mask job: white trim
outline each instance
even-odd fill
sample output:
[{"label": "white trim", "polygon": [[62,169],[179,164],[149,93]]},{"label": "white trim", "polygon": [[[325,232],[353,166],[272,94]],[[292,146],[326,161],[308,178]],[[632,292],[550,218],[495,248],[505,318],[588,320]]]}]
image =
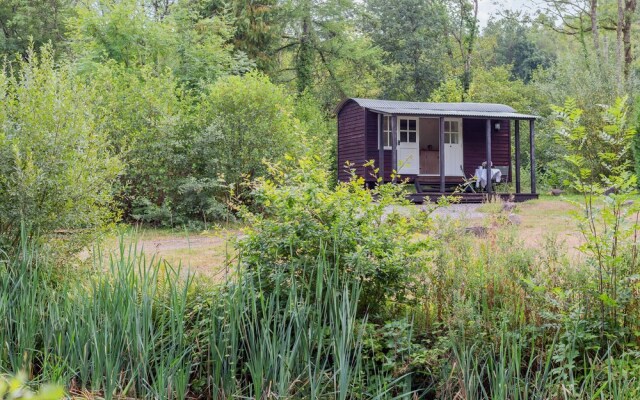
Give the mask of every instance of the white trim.
[{"label": "white trim", "polygon": [[[398,123],[397,121],[398,127],[397,126],[398,136],[398,143],[400,143],[400,120],[415,120],[416,122],[416,127],[415,131],[416,135],[416,142],[419,147],[419,131],[420,133],[419,125],[420,117],[402,116],[398,116]],[[406,130],[407,131],[409,131],[408,126]],[[407,141],[409,144],[408,140]]]},{"label": "white trim", "polygon": [[[398,116],[397,129],[397,144],[396,151],[398,155],[398,173],[402,174],[415,175],[420,173],[420,160],[419,135],[420,129],[419,125],[420,121],[420,117],[410,116]],[[400,155],[401,146],[403,151],[415,151],[415,154],[410,155],[408,159],[400,160]],[[409,129],[410,121],[415,121],[415,129]],[[406,141],[401,142],[402,132],[406,132]],[[410,141],[410,133],[415,133],[415,141]],[[402,121],[406,121],[406,129],[401,129]],[[407,162],[407,160],[411,160],[405,165],[400,165],[401,162]]]},{"label": "white trim", "polygon": [[[381,123],[381,117],[382,119],[386,116],[383,114],[376,114],[378,115],[377,126],[377,140],[378,144],[377,146],[377,150],[380,150],[381,145],[380,141],[381,133],[380,128],[382,124]],[[384,146],[384,150],[392,150],[391,141],[391,136],[389,139],[390,146]],[[391,118],[391,115],[387,117]],[[384,126],[383,129],[384,131]]]},{"label": "white trim", "polygon": [[[462,157],[462,171],[455,171],[455,175],[448,175],[451,176],[464,176],[464,172],[463,172],[465,164],[464,151],[464,141],[463,137],[464,133],[463,124],[463,119],[465,119],[461,117],[459,118],[444,118],[445,122],[448,121],[457,121],[459,124],[459,144],[461,149]],[[445,166],[445,174],[446,172],[446,164]],[[446,163],[446,156],[445,158],[445,165]],[[445,141],[445,147],[447,144]]]}]

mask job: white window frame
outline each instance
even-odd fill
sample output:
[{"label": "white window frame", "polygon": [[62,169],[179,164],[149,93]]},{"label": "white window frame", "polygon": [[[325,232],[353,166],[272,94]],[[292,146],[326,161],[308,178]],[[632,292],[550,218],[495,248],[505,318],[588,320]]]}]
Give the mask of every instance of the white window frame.
[{"label": "white window frame", "polygon": [[[419,142],[419,118],[415,117],[398,117],[398,143],[402,142],[400,141],[401,136],[400,120],[406,120],[407,122],[407,129],[403,130],[407,132],[407,139],[406,143],[414,143],[418,144]],[[416,125],[415,129],[409,129],[408,124],[409,121],[415,121]],[[415,141],[411,142],[410,140],[409,142],[409,133],[414,131],[415,135]]]},{"label": "white window frame", "polygon": [[[445,128],[443,133],[444,135],[444,144],[461,144],[462,138],[462,118],[445,118]],[[450,138],[448,142],[446,137],[452,133],[456,133],[458,136],[458,142],[456,143],[451,143]],[[448,130],[446,129],[447,123],[448,121],[450,127],[450,122],[457,122],[458,124],[458,130],[454,131],[450,129]]]},{"label": "white window frame", "polygon": [[387,116],[382,114],[378,114],[378,127],[377,131],[378,149],[379,150],[381,146],[380,140],[381,134],[380,136],[381,117],[383,122],[386,116],[388,120],[387,127],[383,126],[383,130],[385,135],[387,139],[388,145],[384,146],[384,150],[392,150],[392,137],[391,120],[391,116]]}]

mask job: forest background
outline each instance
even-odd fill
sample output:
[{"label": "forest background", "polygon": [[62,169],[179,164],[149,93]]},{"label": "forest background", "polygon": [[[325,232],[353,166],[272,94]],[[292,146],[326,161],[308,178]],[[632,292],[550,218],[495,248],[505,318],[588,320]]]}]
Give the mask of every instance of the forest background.
[{"label": "forest background", "polygon": [[[638,26],[637,0],[540,0],[535,13],[503,11],[480,26],[477,0],[0,0],[0,316],[0,374],[24,371],[24,380],[0,378],[0,396],[28,397],[23,381],[58,383],[68,395],[89,398],[283,398],[632,399],[639,398],[640,289],[638,176],[640,172]],[[539,190],[563,189],[569,202],[554,201],[537,211],[538,234],[520,238],[509,209],[499,203],[482,206],[491,211],[478,229],[464,225],[475,221],[436,218],[431,214],[445,203],[409,206],[398,184],[365,189],[362,179],[337,183],[335,106],[347,96],[417,101],[504,103],[523,113],[539,115],[535,147]],[[130,236],[114,239],[116,228],[133,226],[199,234],[229,228],[233,235],[217,268],[228,273],[219,282],[143,251]],[[559,228],[575,227],[581,239],[570,249],[556,235]],[[60,398],[60,390],[42,398]]]}]

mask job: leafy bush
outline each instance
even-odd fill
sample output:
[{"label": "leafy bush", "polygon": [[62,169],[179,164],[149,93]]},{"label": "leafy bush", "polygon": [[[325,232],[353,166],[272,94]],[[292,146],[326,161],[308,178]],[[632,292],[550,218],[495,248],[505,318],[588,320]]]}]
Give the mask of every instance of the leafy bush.
[{"label": "leafy bush", "polygon": [[[407,217],[391,208],[395,205],[407,205],[402,192],[397,185],[382,185],[372,190],[365,189],[363,179],[354,177],[349,183],[341,183],[335,188],[331,187],[327,171],[318,166],[317,159],[303,158],[296,161],[290,160],[290,165],[274,164],[270,165],[270,178],[263,180],[257,187],[254,195],[261,211],[257,214],[248,213],[243,214],[249,226],[246,239],[240,245],[244,265],[250,270],[257,272],[261,279],[274,282],[292,265],[298,268],[314,264],[318,258],[326,257],[329,262],[347,276],[353,276],[362,281],[360,313],[368,312],[377,317],[385,311],[388,301],[395,301],[402,304],[406,301],[418,264],[420,246],[428,246],[422,239],[417,243],[411,239],[416,229],[428,228],[428,222],[419,216]],[[300,280],[313,288],[313,281],[301,274]]]},{"label": "leafy bush", "polygon": [[193,136],[187,128],[189,119],[190,97],[182,90],[174,77],[169,73],[158,74],[151,68],[145,67],[135,72],[131,72],[121,65],[111,62],[98,67],[96,73],[88,79],[94,88],[92,102],[94,108],[100,117],[100,127],[108,136],[113,152],[123,159],[125,167],[116,190],[118,205],[127,221],[133,219],[160,224],[180,223],[179,215],[170,207],[176,203],[179,181],[189,174],[190,163],[189,156],[193,142]]},{"label": "leafy bush", "polygon": [[[96,68],[98,72],[88,78],[94,88],[92,100],[94,108],[99,115],[100,130],[106,131],[116,153],[127,163],[117,189],[117,200],[127,220],[135,220],[163,226],[189,225],[233,218],[228,205],[232,200],[251,201],[246,184],[266,173],[265,162],[281,161],[287,153],[297,157],[305,151],[314,152],[330,161],[334,130],[316,102],[308,96],[297,102],[281,87],[271,83],[266,76],[255,73],[239,76],[229,76],[208,87],[205,94],[200,95],[184,90],[170,72],[159,73],[148,66],[132,72],[123,66],[111,62]],[[302,124],[297,117],[304,118],[306,122]]]},{"label": "leafy bush", "polygon": [[[587,125],[584,120],[584,110],[579,107],[574,99],[568,99],[562,107],[553,107],[555,113],[554,128],[556,142],[565,152],[565,168],[574,173],[570,177],[571,181],[587,184],[600,181],[601,177],[612,177],[619,176],[622,172],[632,170],[632,141],[635,131],[629,119],[629,108],[626,98],[618,98],[611,106],[601,106],[601,110],[598,114],[599,120],[591,125]],[[588,170],[590,175],[583,175]],[[593,121],[594,115],[588,117]]]},{"label": "leafy bush", "polygon": [[[89,86],[75,78],[67,64],[57,68],[50,52],[45,47],[39,57],[31,50],[28,61],[21,61],[17,69],[4,69],[0,75],[0,96],[4,105],[0,108],[0,242],[0,246],[17,243],[22,223],[26,224],[30,232],[45,235],[60,229],[90,233],[112,221],[116,215],[113,210],[112,187],[120,169],[120,161],[108,151],[110,147],[106,132],[100,128],[100,123],[91,104],[91,90]],[[77,239],[86,239],[91,235],[75,235]]]},{"label": "leafy bush", "polygon": [[237,194],[243,179],[263,176],[266,171],[264,160],[275,162],[282,160],[285,154],[298,155],[302,149],[303,131],[301,124],[294,116],[294,99],[285,92],[284,88],[271,83],[267,77],[258,73],[252,73],[242,76],[230,76],[221,79],[209,87],[199,106],[198,115],[200,131],[197,145],[194,149],[198,169],[204,172],[209,171],[210,177],[221,177],[235,188]]}]

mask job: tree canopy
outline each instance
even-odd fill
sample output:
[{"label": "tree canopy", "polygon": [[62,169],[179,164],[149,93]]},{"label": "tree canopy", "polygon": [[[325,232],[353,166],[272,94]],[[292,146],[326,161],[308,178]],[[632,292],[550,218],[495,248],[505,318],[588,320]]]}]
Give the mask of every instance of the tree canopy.
[{"label": "tree canopy", "polygon": [[[541,181],[547,180],[547,171],[559,169],[560,150],[554,138],[553,105],[565,104],[567,97],[584,113],[580,123],[596,132],[602,124],[602,105],[612,106],[618,98],[626,98],[629,106],[637,105],[636,16],[635,1],[617,2],[594,0],[587,2],[543,1],[544,8],[536,14],[506,11],[493,16],[483,27],[479,20],[482,5],[476,0],[323,0],[44,0],[8,0],[0,3],[0,51],[5,61],[7,88],[33,88],[23,81],[42,55],[53,79],[40,89],[55,93],[61,85],[76,85],[88,123],[102,141],[106,159],[116,160],[123,168],[110,180],[112,198],[100,200],[117,204],[113,214],[129,219],[172,225],[230,217],[234,201],[251,193],[251,180],[263,176],[267,164],[313,152],[329,168],[335,170],[335,124],[331,114],[334,106],[345,97],[372,97],[421,101],[468,101],[506,103],[520,111],[545,116],[540,122],[537,147]],[[18,138],[3,127],[3,138],[11,137],[12,145],[5,143],[5,157],[21,157],[29,152],[8,150]],[[596,133],[585,150],[594,154],[607,144]],[[38,104],[43,115],[58,115],[58,104]],[[15,115],[18,102],[5,102],[3,115]],[[7,96],[17,96],[17,92],[8,89]],[[60,101],[81,101],[61,96]],[[548,182],[559,183],[557,175]]]}]

